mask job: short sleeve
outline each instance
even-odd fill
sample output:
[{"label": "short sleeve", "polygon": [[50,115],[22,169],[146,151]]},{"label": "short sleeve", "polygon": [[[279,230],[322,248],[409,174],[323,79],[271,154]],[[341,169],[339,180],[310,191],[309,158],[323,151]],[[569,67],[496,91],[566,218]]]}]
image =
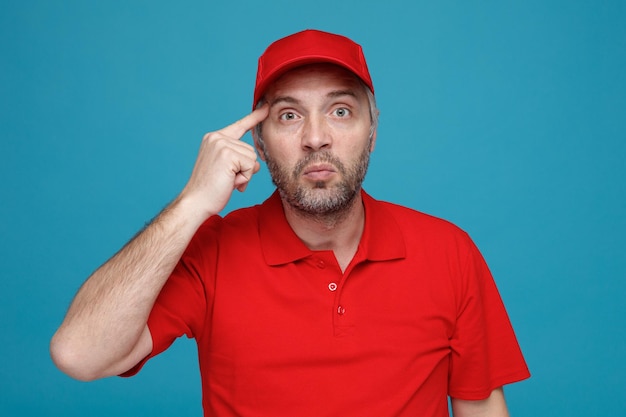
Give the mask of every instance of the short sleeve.
[{"label": "short sleeve", "polygon": [[148,326],[152,338],[153,346],[152,352],[140,362],[128,371],[121,375],[125,377],[135,375],[149,359],[163,352],[173,343],[175,339],[184,335],[190,338],[199,338],[204,329],[207,307],[207,299],[211,292],[206,290],[206,283],[209,260],[215,249],[209,242],[215,241],[208,232],[205,226],[194,237],[158,296],[148,319]]},{"label": "short sleeve", "polygon": [[462,280],[457,289],[457,319],[451,343],[450,369],[448,393],[452,397],[467,400],[479,400],[487,398],[493,390],[501,386],[528,378],[530,374],[495,282],[482,256],[473,243],[469,242]]}]

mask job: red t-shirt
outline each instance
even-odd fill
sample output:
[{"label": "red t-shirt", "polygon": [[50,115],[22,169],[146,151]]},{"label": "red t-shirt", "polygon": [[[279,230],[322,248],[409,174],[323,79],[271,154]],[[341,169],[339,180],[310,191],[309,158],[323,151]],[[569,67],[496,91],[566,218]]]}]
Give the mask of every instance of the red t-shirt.
[{"label": "red t-shirt", "polygon": [[[495,388],[530,376],[502,302],[486,264],[467,234],[448,222],[397,205],[376,201],[364,192],[365,229],[355,257],[343,274],[332,252],[308,250],[287,224],[277,192],[261,205],[235,211],[224,218],[212,217],[200,228],[158,298],[148,322],[154,345],[151,357],[163,351],[182,334],[197,339],[205,416],[306,416],[383,417],[448,416],[447,396],[470,400],[485,399]],[[126,374],[135,374],[146,360]]]}]

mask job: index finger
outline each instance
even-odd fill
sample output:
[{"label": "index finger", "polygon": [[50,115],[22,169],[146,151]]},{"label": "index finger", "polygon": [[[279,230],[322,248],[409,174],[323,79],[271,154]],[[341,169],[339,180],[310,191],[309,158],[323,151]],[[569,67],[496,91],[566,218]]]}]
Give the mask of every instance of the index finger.
[{"label": "index finger", "polygon": [[248,131],[268,117],[269,111],[269,104],[264,104],[264,105],[256,109],[246,116],[230,125],[220,130],[221,133],[228,137],[239,139]]}]

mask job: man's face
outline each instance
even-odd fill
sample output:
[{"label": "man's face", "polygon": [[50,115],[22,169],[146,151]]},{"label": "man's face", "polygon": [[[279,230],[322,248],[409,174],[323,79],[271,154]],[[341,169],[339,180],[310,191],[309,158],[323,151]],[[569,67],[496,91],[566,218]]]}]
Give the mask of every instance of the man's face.
[{"label": "man's face", "polygon": [[340,213],[352,204],[360,189],[368,166],[370,153],[374,147],[375,133],[370,134],[371,124],[369,104],[365,88],[353,74],[337,66],[322,64],[299,68],[286,73],[267,89],[264,100],[270,104],[270,112],[261,129],[263,143],[256,141],[262,159],[266,161],[272,178],[284,201],[301,212],[313,215],[328,215]]}]

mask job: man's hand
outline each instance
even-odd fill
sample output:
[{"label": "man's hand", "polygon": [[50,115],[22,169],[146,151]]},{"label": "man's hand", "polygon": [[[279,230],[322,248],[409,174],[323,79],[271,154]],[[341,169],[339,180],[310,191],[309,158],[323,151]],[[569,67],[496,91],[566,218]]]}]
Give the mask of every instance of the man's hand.
[{"label": "man's hand", "polygon": [[264,105],[238,121],[220,130],[206,134],[203,139],[195,166],[189,180],[180,197],[190,199],[199,211],[204,212],[206,217],[219,213],[227,204],[234,189],[244,191],[253,175],[259,171],[260,167],[254,147],[240,140],[244,134],[266,118],[269,112],[269,105]]}]

